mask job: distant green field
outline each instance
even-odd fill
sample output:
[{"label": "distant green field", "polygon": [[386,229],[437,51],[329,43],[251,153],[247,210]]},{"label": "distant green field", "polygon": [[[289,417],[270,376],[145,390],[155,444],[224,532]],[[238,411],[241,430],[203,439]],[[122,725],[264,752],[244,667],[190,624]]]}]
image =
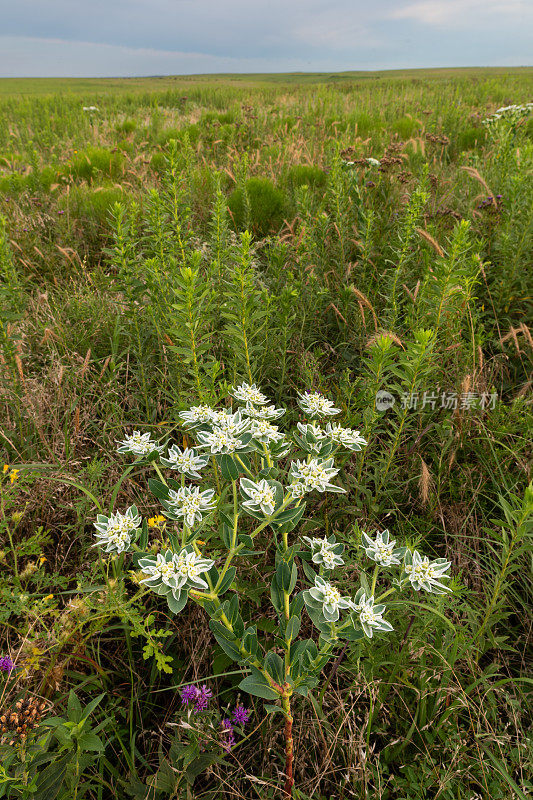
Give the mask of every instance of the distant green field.
[{"label": "distant green field", "polygon": [[34,95],[71,93],[84,95],[92,93],[103,94],[120,91],[131,92],[156,92],[191,85],[219,84],[228,85],[295,84],[332,83],[344,81],[390,81],[396,79],[444,80],[465,77],[485,79],[492,76],[518,75],[533,81],[533,67],[514,67],[446,68],[374,71],[350,71],[334,73],[302,73],[238,74],[234,73],[176,76],[159,76],[120,78],[0,78],[0,95]]}]

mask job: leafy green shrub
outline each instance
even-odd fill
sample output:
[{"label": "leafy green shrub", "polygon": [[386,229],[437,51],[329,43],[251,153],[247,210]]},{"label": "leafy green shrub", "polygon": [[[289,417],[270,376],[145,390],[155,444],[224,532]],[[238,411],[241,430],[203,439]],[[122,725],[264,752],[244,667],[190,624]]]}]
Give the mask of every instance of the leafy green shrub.
[{"label": "leafy green shrub", "polygon": [[469,127],[459,133],[457,137],[457,147],[460,151],[474,149],[484,143],[486,138],[486,134],[485,130],[479,127]]},{"label": "leafy green shrub", "polygon": [[326,175],[324,171],[318,167],[311,165],[294,165],[289,171],[287,176],[289,184],[293,190],[301,186],[306,185],[314,188],[326,186]]},{"label": "leafy green shrub", "polygon": [[52,185],[58,182],[60,178],[60,174],[57,168],[47,166],[40,171],[38,180],[43,191],[49,192]]},{"label": "leafy green shrub", "polygon": [[[282,191],[276,188],[272,182],[265,178],[252,178],[246,181],[244,189],[238,188],[233,191],[228,200],[228,205],[236,227],[241,229],[248,226],[257,236],[265,236],[278,230],[283,223],[286,206],[285,197]],[[245,192],[249,202],[249,221],[247,218]]]},{"label": "leafy green shrub", "polygon": [[200,137],[200,127],[196,124],[192,124],[180,129],[176,128],[169,128],[162,131],[157,138],[157,142],[160,146],[164,147],[173,139],[181,143],[185,138],[187,136],[191,144],[196,144]]},{"label": "leafy green shrub", "polygon": [[30,176],[17,173],[13,173],[1,176],[0,177],[0,193],[8,195],[17,195],[29,188]]},{"label": "leafy green shrub", "polygon": [[63,195],[58,204],[61,210],[68,210],[71,217],[75,217],[83,221],[85,225],[89,225],[93,233],[108,227],[110,211],[116,201],[123,203],[128,199],[125,193],[120,187],[103,185],[95,188],[84,186],[74,187],[68,195]]},{"label": "leafy green shrub", "polygon": [[364,138],[376,131],[378,131],[382,128],[382,124],[380,118],[369,114],[365,112],[359,112],[353,116],[354,127],[356,126],[357,135]]},{"label": "leafy green shrub", "polygon": [[102,148],[89,147],[84,151],[77,153],[65,168],[66,174],[78,179],[90,182],[99,174],[103,175],[110,178],[117,178],[122,171],[123,157],[121,153],[115,152]]},{"label": "leafy green shrub", "polygon": [[153,154],[150,162],[150,166],[153,171],[160,173],[164,171],[166,167],[166,159],[165,155],[162,151],[158,151]]},{"label": "leafy green shrub", "polygon": [[413,136],[421,127],[419,121],[411,117],[406,116],[398,119],[393,123],[392,128],[402,139],[407,139]]},{"label": "leafy green shrub", "polygon": [[115,128],[116,132],[121,135],[128,135],[132,133],[136,130],[137,126],[136,120],[132,119],[126,119],[116,125]]}]

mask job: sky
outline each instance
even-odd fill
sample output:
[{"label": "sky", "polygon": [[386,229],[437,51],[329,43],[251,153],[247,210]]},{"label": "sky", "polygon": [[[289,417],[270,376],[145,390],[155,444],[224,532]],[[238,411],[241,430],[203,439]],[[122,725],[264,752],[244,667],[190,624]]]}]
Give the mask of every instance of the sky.
[{"label": "sky", "polygon": [[95,77],[241,72],[332,71],[464,66],[520,66],[533,64],[533,0],[83,0],[3,0],[0,33],[0,77]]}]

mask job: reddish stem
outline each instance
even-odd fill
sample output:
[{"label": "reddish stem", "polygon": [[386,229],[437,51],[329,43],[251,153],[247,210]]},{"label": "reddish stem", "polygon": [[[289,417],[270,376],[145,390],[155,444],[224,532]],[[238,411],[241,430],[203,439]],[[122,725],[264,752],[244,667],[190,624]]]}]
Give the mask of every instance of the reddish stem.
[{"label": "reddish stem", "polygon": [[291,713],[289,696],[286,696],[281,699],[286,716],[285,727],[285,752],[286,756],[285,769],[285,774],[284,797],[288,798],[292,798],[292,791],[294,783],[293,770],[293,738],[292,734],[293,718]]}]

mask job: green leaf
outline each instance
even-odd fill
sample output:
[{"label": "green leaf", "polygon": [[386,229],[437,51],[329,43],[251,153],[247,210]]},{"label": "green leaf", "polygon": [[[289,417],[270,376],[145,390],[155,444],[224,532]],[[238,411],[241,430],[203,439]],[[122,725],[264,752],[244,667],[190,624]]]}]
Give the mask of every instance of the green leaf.
[{"label": "green leaf", "polygon": [[285,637],[286,641],[290,641],[294,640],[297,636],[299,632],[301,623],[301,619],[296,616],[291,616],[287,624],[285,632]]},{"label": "green leaf", "polygon": [[168,499],[168,487],[161,482],[153,478],[148,478],[148,485],[151,492],[159,499]]},{"label": "green leaf", "polygon": [[229,589],[235,578],[236,574],[236,567],[230,567],[226,573],[218,590],[217,591],[218,595],[222,595]]},{"label": "green leaf", "polygon": [[182,590],[176,600],[172,593],[167,594],[166,598],[170,610],[175,614],[180,613],[186,605],[188,598],[188,594],[186,590]]},{"label": "green leaf", "polygon": [[249,694],[268,700],[277,700],[281,695],[271,687],[259,670],[252,668],[252,673],[242,680],[239,684],[239,688]]},{"label": "green leaf", "polygon": [[82,710],[81,703],[72,689],[69,694],[67,707],[68,717],[69,721],[73,721],[77,723],[81,720],[83,715]]},{"label": "green leaf", "polygon": [[269,651],[264,658],[264,668],[277,684],[283,684],[285,680],[284,665],[282,658],[276,653],[272,651]]},{"label": "green leaf", "polygon": [[48,765],[40,774],[37,779],[37,788],[34,796],[36,800],[55,800],[63,784],[68,767],[74,756],[74,752],[69,752],[64,756]]},{"label": "green leaf", "polygon": [[104,750],[104,745],[102,741],[98,735],[90,731],[81,736],[78,740],[78,743],[81,749],[87,751],[95,751],[100,752]]},{"label": "green leaf", "polygon": [[237,480],[239,476],[239,471],[236,464],[233,460],[230,455],[226,454],[218,454],[216,458],[221,470],[222,476],[227,480]]},{"label": "green leaf", "polygon": [[221,623],[216,620],[210,619],[209,624],[210,628],[217,642],[227,655],[235,661],[242,661],[243,656],[239,649],[231,638],[231,634]]}]

